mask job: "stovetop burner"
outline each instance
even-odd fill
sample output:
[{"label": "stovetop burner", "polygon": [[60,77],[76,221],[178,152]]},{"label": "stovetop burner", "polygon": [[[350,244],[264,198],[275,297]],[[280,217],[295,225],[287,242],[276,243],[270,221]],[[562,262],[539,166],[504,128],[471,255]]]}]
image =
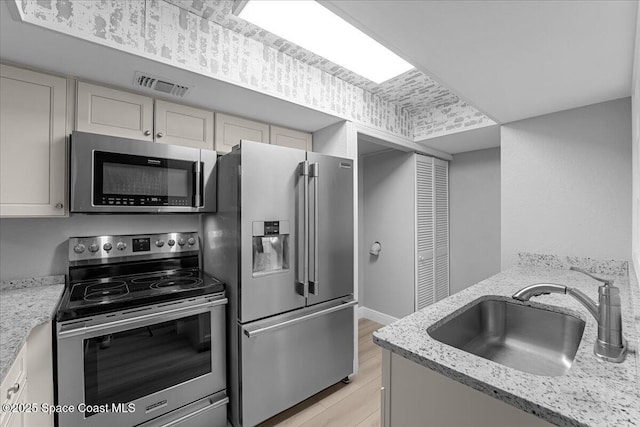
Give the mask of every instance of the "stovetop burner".
[{"label": "stovetop burner", "polygon": [[177,300],[224,293],[224,283],[206,274],[199,269],[199,240],[196,232],[183,232],[146,235],[134,235],[79,237],[69,239],[69,269],[68,282],[57,315],[58,321],[89,317],[97,314],[113,312]]},{"label": "stovetop burner", "polygon": [[85,284],[84,293],[84,301],[93,302],[99,302],[103,303],[112,300],[124,297],[129,294],[129,289],[125,281],[117,280],[113,280],[105,283],[97,282]]},{"label": "stovetop burner", "polygon": [[195,273],[192,271],[170,271],[172,272],[161,273],[146,275],[143,277],[139,277],[132,279],[132,283],[144,283],[153,284],[159,281],[175,278],[188,277],[192,277]]},{"label": "stovetop burner", "polygon": [[182,278],[178,277],[176,278],[167,278],[156,282],[151,285],[151,288],[165,288],[186,289],[190,289],[200,287],[203,283],[202,279],[192,278]]}]

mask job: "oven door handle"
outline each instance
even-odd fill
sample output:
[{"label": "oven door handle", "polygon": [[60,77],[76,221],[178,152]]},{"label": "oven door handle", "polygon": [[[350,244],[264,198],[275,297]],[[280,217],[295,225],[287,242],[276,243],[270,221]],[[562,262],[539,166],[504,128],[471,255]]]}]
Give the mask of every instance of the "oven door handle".
[{"label": "oven door handle", "polygon": [[63,325],[58,333],[59,339],[64,339],[80,335],[87,335],[96,332],[104,332],[113,329],[119,329],[123,330],[136,328],[155,323],[160,319],[164,321],[168,321],[173,320],[190,315],[205,312],[216,306],[227,304],[228,300],[225,298],[189,306],[165,310],[142,315],[89,326],[82,322],[69,325]]}]

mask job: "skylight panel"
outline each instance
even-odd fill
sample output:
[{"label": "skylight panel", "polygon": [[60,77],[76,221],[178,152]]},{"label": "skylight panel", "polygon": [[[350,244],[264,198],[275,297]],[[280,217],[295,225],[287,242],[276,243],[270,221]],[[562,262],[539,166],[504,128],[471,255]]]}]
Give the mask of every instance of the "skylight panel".
[{"label": "skylight panel", "polygon": [[315,1],[309,0],[249,0],[238,15],[242,19],[246,20],[341,66],[378,84],[397,76],[413,68],[413,66],[385,47]]}]

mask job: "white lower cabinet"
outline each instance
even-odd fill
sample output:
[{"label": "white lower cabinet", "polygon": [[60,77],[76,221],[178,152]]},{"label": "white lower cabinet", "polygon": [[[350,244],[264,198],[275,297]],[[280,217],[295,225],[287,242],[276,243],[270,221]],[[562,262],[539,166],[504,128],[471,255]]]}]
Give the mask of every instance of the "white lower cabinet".
[{"label": "white lower cabinet", "polygon": [[387,350],[383,350],[382,371],[381,425],[387,427],[409,427],[428,426],[451,427],[469,426],[480,427],[512,426],[525,427],[551,427],[548,422],[462,384],[434,371],[419,365]]},{"label": "white lower cabinet", "polygon": [[[17,410],[9,412],[0,411],[0,427],[53,427],[53,416],[40,410],[42,404],[53,405],[53,371],[52,338],[52,323],[48,322],[33,329],[1,384],[0,385],[0,393],[2,404],[8,404]],[[38,410],[29,410],[32,404],[36,405]]]},{"label": "white lower cabinet", "polygon": [[19,426],[24,426],[24,419],[25,413],[21,412],[5,411],[4,406],[6,404],[13,406],[26,402],[26,396],[25,392],[27,379],[26,370],[26,360],[25,356],[26,350],[26,344],[19,352],[14,362],[7,372],[6,376],[0,385],[0,393],[3,409],[0,413],[0,427]]}]

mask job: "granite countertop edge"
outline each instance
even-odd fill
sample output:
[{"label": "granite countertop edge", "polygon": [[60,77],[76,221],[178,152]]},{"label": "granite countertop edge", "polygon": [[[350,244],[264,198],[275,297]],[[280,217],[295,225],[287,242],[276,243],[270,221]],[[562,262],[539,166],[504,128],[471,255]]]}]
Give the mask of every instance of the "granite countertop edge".
[{"label": "granite countertop edge", "polygon": [[[634,399],[640,399],[640,371],[638,349],[640,345],[640,291],[632,269],[625,276],[610,274],[616,280],[627,303],[623,307],[624,336],[629,340],[629,353],[624,364],[611,364],[597,360],[592,351],[597,324],[593,318],[579,303],[564,295],[553,295],[538,297],[524,304],[511,299],[510,295],[524,285],[555,279],[560,283],[579,288],[596,301],[598,283],[573,272],[544,265],[521,265],[503,271],[444,300],[425,308],[375,332],[372,338],[375,344],[394,353],[551,423],[563,426],[614,425],[640,425],[640,410],[633,406]],[[586,328],[572,368],[565,376],[545,377],[526,373],[483,359],[437,341],[428,335],[427,330],[445,322],[479,299],[485,299],[487,294],[525,305],[542,306],[553,311],[569,313],[586,321]],[[589,392],[600,381],[608,381],[603,387],[609,386],[606,396],[600,400]],[[614,408],[611,414],[602,414],[590,407],[596,402],[601,408]],[[601,372],[603,365],[614,374]],[[562,399],[554,403],[554,395]],[[562,406],[571,401],[573,407]],[[546,395],[539,398],[536,391]]]},{"label": "granite countertop edge", "polygon": [[0,282],[0,328],[1,332],[0,339],[0,382],[4,380],[9,369],[15,361],[18,354],[26,342],[29,335],[34,328],[48,322],[54,318],[56,308],[64,290],[65,276],[60,275]]}]

